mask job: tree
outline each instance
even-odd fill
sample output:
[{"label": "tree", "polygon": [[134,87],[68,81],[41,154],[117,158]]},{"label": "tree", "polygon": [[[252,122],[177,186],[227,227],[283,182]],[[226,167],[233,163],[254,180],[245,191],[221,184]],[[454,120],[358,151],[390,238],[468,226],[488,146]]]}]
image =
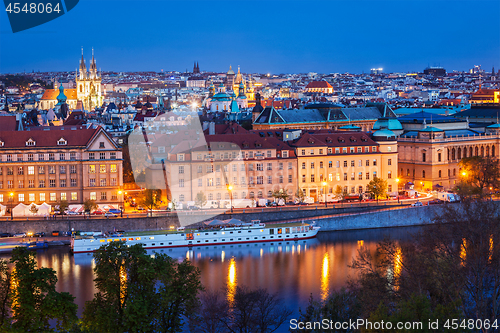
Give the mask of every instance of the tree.
[{"label": "tree", "polygon": [[100,332],[171,332],[182,331],[183,324],[182,319],[188,309],[197,305],[197,294],[202,289],[199,270],[186,260],[180,263],[166,255],[156,253],[154,257],[149,256],[141,244],[127,247],[125,242],[111,242],[94,253],[95,266],[94,271],[96,276],[95,281],[98,292],[94,295],[94,299],[86,303],[82,319],[82,325],[86,330]]},{"label": "tree", "polygon": [[196,196],[195,199],[195,205],[199,206],[197,207],[202,207],[207,203],[207,199],[205,195],[201,190]]},{"label": "tree", "polygon": [[62,214],[68,209],[69,205],[67,200],[60,200],[57,205],[59,206],[59,210],[60,214]]},{"label": "tree", "polygon": [[273,197],[279,201],[279,199],[283,199],[283,200],[285,203],[289,196],[287,192],[287,190],[282,188],[283,189],[276,190],[272,192],[272,197]]},{"label": "tree", "polygon": [[341,202],[344,199],[345,195],[345,193],[341,185],[337,185],[335,189],[335,194],[336,198],[338,198]]},{"label": "tree", "polygon": [[379,197],[380,197],[385,195],[387,191],[387,181],[381,178],[375,177],[374,178],[374,179],[370,181],[368,185],[367,186],[367,192],[371,194],[373,198],[375,198],[378,203]]},{"label": "tree", "polygon": [[489,188],[496,189],[500,186],[500,167],[497,159],[487,156],[488,157],[478,156],[471,157],[465,158],[459,162],[461,177],[461,183],[456,187],[461,196],[466,197],[473,195],[483,196],[489,194]]},{"label": "tree", "polygon": [[[67,331],[74,326],[77,321],[77,305],[73,303],[74,297],[68,293],[64,292],[60,293],[56,291],[57,276],[55,271],[50,268],[37,268],[36,254],[25,248],[18,247],[13,250],[10,262],[14,265],[14,269],[11,275],[11,281],[12,287],[10,293],[10,297],[12,317],[11,327],[13,331],[20,332],[44,332]],[[55,321],[55,328],[51,328],[49,321]]]},{"label": "tree", "polygon": [[142,191],[138,199],[139,204],[149,210],[151,215],[152,215],[152,210],[158,208],[159,208],[161,201],[161,190],[159,189],[147,189],[143,191]]},{"label": "tree", "polygon": [[194,314],[190,318],[190,325],[191,331],[202,332],[235,332],[242,333],[251,332],[268,333],[277,331],[285,322],[292,313],[278,296],[277,294],[271,294],[265,289],[250,289],[241,286],[237,286],[234,293],[234,299],[230,302],[224,294],[228,291],[209,292],[202,295],[200,306],[197,307]]},{"label": "tree", "polygon": [[30,207],[29,211],[34,215],[36,215],[38,211],[38,209],[35,204],[32,204]]},{"label": "tree", "polygon": [[9,269],[7,265],[7,261],[0,259],[0,331],[7,331],[7,329],[10,325],[10,317],[11,313],[10,310],[11,302],[9,297],[11,280],[11,275]]},{"label": "tree", "polygon": [[305,195],[303,190],[299,188],[298,189],[296,193],[296,199],[297,199],[299,203],[303,203],[305,198]]},{"label": "tree", "polygon": [[97,209],[98,209],[98,205],[96,204],[94,200],[88,199],[86,200],[85,200],[83,205],[84,211],[85,212],[89,214],[93,211]]}]

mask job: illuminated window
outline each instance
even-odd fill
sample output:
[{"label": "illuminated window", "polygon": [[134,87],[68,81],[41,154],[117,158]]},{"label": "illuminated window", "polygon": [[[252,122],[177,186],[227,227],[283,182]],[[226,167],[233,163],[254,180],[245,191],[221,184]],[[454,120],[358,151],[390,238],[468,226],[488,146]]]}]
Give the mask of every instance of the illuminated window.
[{"label": "illuminated window", "polygon": [[61,194],[61,198],[59,199],[63,200],[67,200],[67,196],[66,193],[61,193],[60,196]]},{"label": "illuminated window", "polygon": [[89,165],[89,173],[95,173],[96,170],[96,166],[94,165]]},{"label": "illuminated window", "polygon": [[35,194],[33,193],[29,193],[29,202],[34,202],[35,200]]},{"label": "illuminated window", "polygon": [[71,192],[71,200],[74,201],[78,200],[78,197],[77,192]]},{"label": "illuminated window", "polygon": [[49,200],[51,201],[55,201],[57,200],[56,195],[56,193],[50,193],[50,195]]},{"label": "illuminated window", "polygon": [[100,169],[99,167],[100,173],[106,173],[106,165],[100,165]]},{"label": "illuminated window", "polygon": [[35,173],[34,169],[35,170],[34,166],[28,166],[28,175],[34,175]]},{"label": "illuminated window", "polygon": [[91,192],[90,195],[90,200],[96,200],[97,197],[96,192]]},{"label": "illuminated window", "polygon": [[24,202],[24,197],[25,199],[24,194],[18,194],[18,201],[20,202]]},{"label": "illuminated window", "polygon": [[43,202],[46,200],[45,193],[40,193],[39,196],[40,201]]}]

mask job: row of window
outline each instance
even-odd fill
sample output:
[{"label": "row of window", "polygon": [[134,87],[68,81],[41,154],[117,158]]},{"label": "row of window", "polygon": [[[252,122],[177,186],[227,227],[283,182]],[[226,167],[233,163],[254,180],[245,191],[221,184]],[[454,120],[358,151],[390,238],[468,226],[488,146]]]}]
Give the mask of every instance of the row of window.
[{"label": "row of window", "polygon": [[[253,152],[255,151],[247,151],[249,152],[240,151],[239,153],[235,152],[237,151],[220,153],[206,154],[198,153],[195,160],[200,160],[213,159],[218,160],[223,159],[227,160],[229,159],[233,159],[241,158],[239,159],[248,158],[265,158],[263,157],[270,158],[274,157],[273,156],[272,152],[273,151],[269,150],[265,153],[260,151]],[[283,150],[281,153],[283,158],[289,158],[289,151]],[[184,154],[177,154],[177,161],[184,161]],[[164,148],[161,152],[159,148],[159,153],[164,152]]]},{"label": "row of window", "polygon": [[[17,196],[18,202],[23,202],[27,199],[28,202],[36,202],[36,193],[28,193],[27,197],[24,193],[18,193]],[[78,193],[76,192],[66,193],[62,192],[64,193],[60,193],[59,200],[74,201],[78,201]],[[47,201],[46,193],[38,193],[38,202],[43,202]],[[49,193],[49,201],[53,202],[58,201],[57,193]],[[90,200],[97,200],[97,192],[90,192]],[[100,192],[100,200],[107,200],[107,192]],[[111,196],[111,200],[118,200],[118,194],[113,192]],[[0,202],[4,202],[4,194],[0,194]]]},{"label": "row of window", "polygon": [[[363,180],[363,172],[359,172],[357,175],[357,179],[359,180]],[[320,174],[319,177],[319,182],[326,181],[326,180],[323,175],[324,174]],[[341,179],[340,173],[336,173],[335,181],[340,181]],[[314,174],[310,175],[310,182],[315,182],[316,178]],[[356,175],[353,171],[350,176],[350,180],[354,180],[356,179]],[[344,181],[348,181],[348,173],[343,173],[343,179]],[[328,176],[328,181],[333,181],[334,175],[330,173]],[[370,179],[370,172],[366,172],[365,175],[365,179],[368,180]],[[392,178],[392,172],[388,170],[388,174],[387,178],[390,179]],[[302,183],[306,183],[306,175],[302,175]],[[377,171],[373,171],[373,178],[377,177]]]},{"label": "row of window", "polygon": [[[451,175],[456,176],[456,169],[451,169],[453,170],[448,169],[448,177],[451,177]],[[422,178],[426,178],[426,174],[425,170],[422,170]],[[442,176],[442,170],[438,170],[438,177],[441,178]],[[406,174],[408,178],[410,175],[410,169],[407,169],[407,173]],[[413,170],[413,177],[415,177],[415,170]],[[403,173],[403,169],[401,169],[401,173]]]},{"label": "row of window", "polygon": [[[35,154],[31,153],[27,154],[10,154],[2,155],[2,161],[10,162],[19,161],[27,161],[55,161],[57,156],[59,161],[70,160],[76,160],[77,156],[75,152],[70,152],[68,157],[68,153],[43,153]],[[102,160],[106,159],[108,153],[104,152],[100,152],[98,156],[96,153],[88,153],[88,160],[95,160],[97,156],[101,159]],[[116,159],[116,152],[109,152],[109,159]]]},{"label": "row of window", "polygon": [[[215,184],[214,182],[214,178],[206,178],[206,186],[210,187],[215,185],[216,186],[227,185],[225,181],[223,185],[221,182],[221,178],[215,178]],[[264,176],[259,176],[255,177],[251,176],[247,178],[249,179],[248,185],[255,185],[255,179],[258,184],[264,184]],[[238,185],[238,178],[233,176],[231,185]],[[267,176],[267,184],[273,184],[273,176]],[[278,183],[284,183],[284,176],[279,174],[278,179]],[[203,179],[198,177],[198,187],[203,187]],[[246,185],[246,177],[241,177],[240,185]],[[293,183],[293,176],[288,174],[288,183]],[[184,179],[179,179],[179,187],[184,187]]]},{"label": "row of window", "polygon": [[[109,167],[109,172],[112,173],[116,173],[117,171],[117,165],[115,164],[111,164]],[[91,174],[96,173],[96,165],[89,165],[88,173],[90,173]],[[99,173],[105,173],[107,172],[107,168],[106,165],[99,165]]]},{"label": "row of window", "polygon": [[[222,193],[216,193],[214,199],[214,194],[210,192],[207,196],[207,200],[222,200]],[[239,199],[240,197],[239,193],[235,191],[234,193],[233,191],[233,199]],[[230,196],[228,192],[224,192],[224,199],[229,201],[230,197]],[[263,198],[263,192],[258,190],[257,194],[257,198]],[[179,197],[179,201],[184,201],[185,199],[185,195],[180,193]],[[255,198],[255,192],[251,191],[249,193],[249,198]],[[245,199],[247,196],[246,192],[241,192],[241,199]],[[267,193],[267,197],[270,198],[272,197],[272,191],[268,191]],[[292,192],[290,189],[289,191],[288,191],[291,196]]]},{"label": "row of window", "polygon": [[[256,171],[264,171],[264,169],[269,170],[273,170],[273,163],[256,163]],[[221,172],[221,170],[228,173],[229,167],[228,165],[215,165],[215,172]],[[206,165],[206,173],[214,173],[214,165]],[[238,164],[232,164],[230,169],[234,172],[238,172]],[[185,171],[185,166],[178,166],[178,174],[183,174]],[[240,164],[239,171],[246,171],[246,167],[245,164]],[[199,165],[197,168],[197,173],[203,173],[203,166]],[[278,170],[284,170],[284,165],[281,161],[278,165]],[[248,164],[248,171],[254,171],[254,164]],[[288,164],[288,170],[293,169],[293,165],[291,161]]]},{"label": "row of window", "polygon": [[[45,179],[40,179],[42,180],[38,180],[38,188],[45,188],[47,184]],[[56,179],[49,179],[48,186],[49,188],[53,188],[57,187],[56,183]],[[77,187],[77,179],[73,178],[69,180],[69,187]],[[67,187],[68,184],[66,179],[59,179],[59,187]],[[27,188],[35,188],[35,180],[30,179],[27,183]],[[18,180],[17,184],[17,188],[25,188],[25,184],[26,184],[24,180]],[[15,188],[13,180],[7,180],[7,188],[11,189]],[[117,186],[117,178],[110,178],[110,186]],[[89,179],[89,187],[96,187],[96,179]],[[107,186],[107,179],[100,179],[100,186],[102,187]],[[3,180],[0,180],[0,189],[4,188],[4,184]]]},{"label": "row of window", "polygon": [[[333,150],[333,148],[329,148],[326,150],[322,149],[318,149],[318,155],[323,155],[325,150],[329,154],[333,154],[334,150],[336,154],[340,154],[340,149],[342,149],[343,154],[348,154],[348,150],[347,146],[342,148],[336,148]],[[370,147],[366,146],[366,147],[354,147],[349,147],[349,153],[363,153],[363,149],[365,154],[370,152]],[[301,156],[305,156],[307,151],[306,149],[301,149]],[[310,149],[309,151],[309,155],[315,155],[315,149]],[[371,147],[371,152],[377,152],[377,148],[378,147],[375,146]],[[388,151],[390,152],[392,147],[388,147]]]},{"label": "row of window", "polygon": [[[17,167],[14,170],[14,167],[7,167],[6,175],[13,175],[15,170],[17,171],[17,175],[25,175],[25,169],[28,175],[35,175],[35,168],[38,168],[38,174],[45,174],[45,171],[47,168],[48,174],[56,174],[56,170],[57,166],[53,165],[47,166],[26,166],[28,167],[22,166]],[[66,165],[63,165],[58,166],[59,174],[66,174],[69,168],[69,174],[77,174],[77,165],[70,165],[68,169]],[[113,164],[109,166],[109,173],[117,173],[117,164]],[[106,165],[99,165],[99,173],[106,173],[107,169]],[[89,173],[96,173],[96,165],[89,165]],[[4,174],[3,173],[3,167],[0,167],[0,175]]]},{"label": "row of window", "polygon": [[[336,168],[340,168],[341,163],[339,162],[341,161],[335,161],[335,166]],[[348,167],[348,161],[344,159],[343,163],[343,167]],[[350,166],[353,167],[356,165],[355,160],[351,160],[350,162]],[[363,162],[362,160],[358,160],[358,167],[362,167],[363,166]],[[319,167],[320,169],[324,168],[324,164],[322,160],[319,163]],[[333,161],[329,161],[328,164],[328,168],[333,168]],[[310,162],[310,168],[313,169],[315,168],[315,162]],[[374,159],[372,163],[373,166],[377,166],[377,159]],[[388,159],[387,162],[388,166],[392,165],[392,159]],[[370,160],[366,160],[365,162],[365,166],[370,166]],[[306,169],[306,162],[302,162],[302,169]]]},{"label": "row of window", "polygon": [[[363,190],[363,186],[359,185],[357,188],[357,192],[356,190],[356,186],[344,186],[343,189],[343,193],[347,193],[354,194],[358,193],[360,194],[364,192]],[[388,185],[387,192],[392,192],[392,185]],[[333,193],[333,189],[331,186],[328,190],[328,193],[332,194]],[[321,187],[320,191],[320,195],[324,195],[323,189]],[[367,186],[366,185],[365,192],[366,194],[369,190],[369,187]],[[305,196],[307,196],[306,189],[302,189],[304,193]]]}]

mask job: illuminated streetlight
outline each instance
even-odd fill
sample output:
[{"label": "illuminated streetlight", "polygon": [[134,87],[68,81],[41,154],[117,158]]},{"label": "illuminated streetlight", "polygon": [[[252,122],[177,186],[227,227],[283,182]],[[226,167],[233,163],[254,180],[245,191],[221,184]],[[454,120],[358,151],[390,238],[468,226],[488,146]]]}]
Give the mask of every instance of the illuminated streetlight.
[{"label": "illuminated streetlight", "polygon": [[120,208],[120,214],[122,218],[123,216],[124,200],[123,196],[122,194],[123,194],[122,190],[119,190],[118,193],[121,196],[122,200],[122,206]]},{"label": "illuminated streetlight", "polygon": [[14,194],[15,193],[11,192],[9,194],[9,201],[11,204],[10,203],[11,216],[11,220],[13,220],[13,198]]},{"label": "illuminated streetlight", "polygon": [[230,194],[230,198],[231,202],[230,200],[231,208],[231,213],[233,213],[233,198],[232,194],[233,186],[229,184],[228,186],[227,184],[227,190],[228,190]]},{"label": "illuminated streetlight", "polygon": [[324,188],[324,192],[325,204],[325,208],[327,208],[327,197],[326,190],[327,182],[325,181],[323,181],[322,184]]},{"label": "illuminated streetlight", "polygon": [[464,177],[468,174],[465,172],[466,171],[462,172],[462,176],[464,176]]}]

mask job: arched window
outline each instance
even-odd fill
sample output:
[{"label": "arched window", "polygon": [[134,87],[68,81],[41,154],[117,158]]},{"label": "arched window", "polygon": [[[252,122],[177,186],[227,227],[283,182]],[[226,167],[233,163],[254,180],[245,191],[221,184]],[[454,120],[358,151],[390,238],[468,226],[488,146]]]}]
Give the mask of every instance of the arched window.
[{"label": "arched window", "polygon": [[489,156],[489,146],[486,146],[486,156]]},{"label": "arched window", "polygon": [[471,146],[469,149],[469,157],[472,157],[473,155],[473,149]]},{"label": "arched window", "polygon": [[484,148],[482,145],[481,150],[481,156],[484,156]]},{"label": "arched window", "polygon": [[455,154],[456,152],[454,147],[452,150],[452,160],[455,160],[455,156],[456,158]]},{"label": "arched window", "polygon": [[254,198],[254,193],[252,190],[249,194],[249,198]]},{"label": "arched window", "polygon": [[491,151],[492,157],[495,157],[495,147],[493,144]]},{"label": "arched window", "polygon": [[479,151],[477,145],[474,150],[474,156],[478,156],[479,155]]},{"label": "arched window", "polygon": [[408,168],[407,170],[407,176],[409,177],[410,176],[410,172]]},{"label": "arched window", "polygon": [[83,87],[84,86],[80,85],[80,92],[83,92]]},{"label": "arched window", "polygon": [[448,177],[450,177],[451,173],[450,174],[450,169],[448,169]]},{"label": "arched window", "polygon": [[467,148],[464,148],[463,153],[463,157],[466,158],[467,156]]},{"label": "arched window", "polygon": [[450,160],[450,151],[448,147],[447,150],[447,160]]},{"label": "arched window", "polygon": [[462,157],[462,152],[461,148],[458,148],[457,153],[457,158],[460,160]]},{"label": "arched window", "polygon": [[258,191],[258,198],[262,198],[263,196],[263,195],[262,191]]},{"label": "arched window", "polygon": [[442,176],[442,173],[440,169],[438,173],[439,173],[439,178],[443,177]]},{"label": "arched window", "polygon": [[453,172],[453,176],[456,176],[456,170],[454,167]]},{"label": "arched window", "polygon": [[425,170],[423,170],[422,173],[422,178],[425,178]]}]

